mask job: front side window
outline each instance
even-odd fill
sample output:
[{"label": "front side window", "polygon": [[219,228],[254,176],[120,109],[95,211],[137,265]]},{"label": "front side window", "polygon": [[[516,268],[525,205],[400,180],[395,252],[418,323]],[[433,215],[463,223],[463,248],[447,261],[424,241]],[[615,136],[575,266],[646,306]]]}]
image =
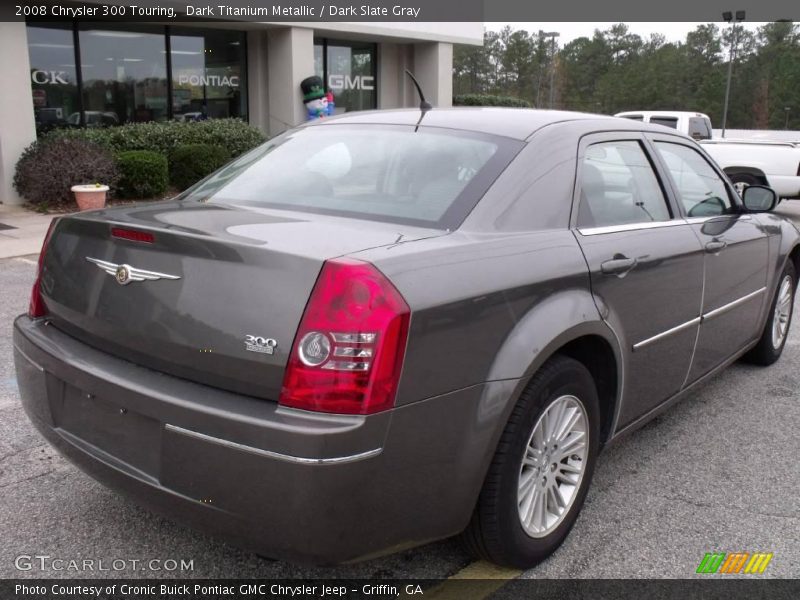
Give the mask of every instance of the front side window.
[{"label": "front side window", "polygon": [[471,135],[375,126],[330,125],[301,128],[278,137],[242,157],[187,194],[184,199],[310,212],[448,228],[458,225],[519,148],[509,140]]},{"label": "front side window", "polygon": [[580,200],[578,218],[578,227],[597,227],[671,220],[671,216],[663,193],[651,164],[638,141],[613,141],[594,144],[587,148],[580,170]]},{"label": "front side window", "polygon": [[689,147],[678,144],[666,142],[655,142],[655,146],[666,164],[677,187],[680,198],[687,215],[691,217],[701,217],[728,214],[735,211],[725,183],[699,152]]}]

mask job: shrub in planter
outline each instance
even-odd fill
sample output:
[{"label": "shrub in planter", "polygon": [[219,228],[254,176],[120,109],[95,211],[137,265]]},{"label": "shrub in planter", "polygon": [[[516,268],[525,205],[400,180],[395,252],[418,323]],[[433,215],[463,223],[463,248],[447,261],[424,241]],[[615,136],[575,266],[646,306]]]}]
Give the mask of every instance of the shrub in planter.
[{"label": "shrub in planter", "polygon": [[148,150],[161,153],[168,156],[179,146],[190,144],[206,144],[220,146],[226,149],[231,157],[235,157],[263,143],[266,139],[261,132],[240,119],[210,119],[205,121],[195,122],[180,122],[176,121],[131,123],[120,126],[101,128],[78,128],[53,130],[44,136],[48,139],[62,138],[87,140],[98,144],[116,153],[133,150]]},{"label": "shrub in planter", "polygon": [[86,184],[98,182],[113,188],[120,177],[112,154],[101,146],[80,139],[53,139],[35,142],[25,150],[17,163],[13,183],[14,187],[21,196],[33,204],[45,207],[62,204],[71,204],[74,200],[71,190],[73,185]]},{"label": "shrub in planter", "polygon": [[169,156],[170,168],[170,182],[180,190],[184,190],[211,173],[221,167],[231,159],[230,153],[223,147],[206,144],[191,144],[177,147]]},{"label": "shrub in planter", "polygon": [[166,192],[169,180],[168,162],[166,157],[161,153],[144,150],[135,150],[118,153],[117,158],[117,164],[120,174],[120,178],[118,186],[118,195],[125,198],[149,198],[162,195]]},{"label": "shrub in planter", "polygon": [[486,94],[465,94],[453,96],[453,106],[490,106],[511,107],[524,108],[532,106],[530,102],[518,98],[507,96],[501,96]]}]

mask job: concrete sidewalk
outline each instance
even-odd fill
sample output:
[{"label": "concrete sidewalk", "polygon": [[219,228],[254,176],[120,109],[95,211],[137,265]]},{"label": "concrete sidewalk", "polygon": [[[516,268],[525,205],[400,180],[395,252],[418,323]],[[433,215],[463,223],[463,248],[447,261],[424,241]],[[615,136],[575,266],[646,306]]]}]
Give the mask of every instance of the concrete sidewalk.
[{"label": "concrete sidewalk", "polygon": [[0,258],[5,258],[35,254],[40,252],[43,240],[53,216],[40,214],[30,211],[18,206],[12,206],[0,203]]}]

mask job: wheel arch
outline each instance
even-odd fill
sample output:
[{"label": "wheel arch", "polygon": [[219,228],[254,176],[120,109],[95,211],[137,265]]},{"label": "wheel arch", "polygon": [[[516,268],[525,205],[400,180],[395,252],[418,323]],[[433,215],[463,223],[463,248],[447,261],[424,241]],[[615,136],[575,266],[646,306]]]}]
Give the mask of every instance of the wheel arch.
[{"label": "wheel arch", "polygon": [[624,375],[623,353],[619,341],[613,331],[601,318],[591,293],[587,290],[576,291],[572,290],[556,294],[541,302],[520,320],[497,355],[490,371],[490,380],[507,379],[518,379],[501,421],[503,428],[519,397],[527,386],[530,379],[551,357],[559,353],[579,361],[590,371],[597,385],[601,409],[601,443],[607,442],[613,434],[612,430],[622,398]]},{"label": "wheel arch", "polygon": [[726,166],[723,170],[731,180],[735,175],[742,174],[754,176],[764,185],[769,185],[768,179],[765,173],[761,170],[757,168],[748,166]]}]

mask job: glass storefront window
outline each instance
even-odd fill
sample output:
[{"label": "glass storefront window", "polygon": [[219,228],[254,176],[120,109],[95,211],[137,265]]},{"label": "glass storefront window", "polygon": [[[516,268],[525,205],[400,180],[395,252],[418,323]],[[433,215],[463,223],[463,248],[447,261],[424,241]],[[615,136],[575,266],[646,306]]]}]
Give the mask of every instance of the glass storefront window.
[{"label": "glass storefront window", "polygon": [[174,118],[184,120],[238,117],[246,119],[246,98],[243,92],[246,88],[245,51],[245,33],[232,31],[187,29],[173,30],[170,37],[172,73],[172,106]]},{"label": "glass storefront window", "polygon": [[37,134],[41,134],[53,128],[66,126],[69,116],[79,111],[78,90],[72,27],[68,24],[51,24],[37,23],[36,26],[29,26],[27,30],[29,53],[32,96]]},{"label": "glass storefront window", "polygon": [[73,126],[106,127],[131,122],[237,117],[247,120],[246,33],[239,31],[141,25],[31,22],[27,26],[32,96],[38,134],[56,127]]},{"label": "glass storefront window", "polygon": [[[167,103],[167,76],[165,35],[163,28],[150,29],[121,27],[111,28],[104,24],[101,28],[82,28],[79,33],[83,90],[83,106],[86,126],[106,126],[132,122],[165,120],[168,116]],[[70,118],[70,124],[78,124],[79,115],[74,116]]]},{"label": "glass storefront window", "polygon": [[315,43],[314,53],[316,74],[323,78],[329,91],[334,95],[336,113],[348,111],[373,109],[377,107],[376,78],[376,45],[368,42],[344,42],[336,40],[322,40]]}]

